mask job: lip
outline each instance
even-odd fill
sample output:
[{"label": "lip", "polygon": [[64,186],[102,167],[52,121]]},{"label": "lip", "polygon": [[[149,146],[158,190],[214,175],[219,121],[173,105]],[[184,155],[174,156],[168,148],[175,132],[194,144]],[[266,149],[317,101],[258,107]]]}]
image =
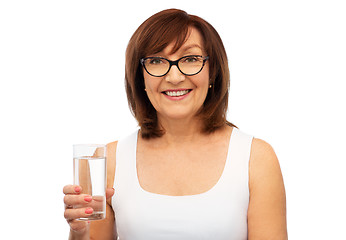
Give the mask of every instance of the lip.
[{"label": "lip", "polygon": [[[182,100],[189,96],[192,91],[192,89],[185,88],[183,89],[167,89],[161,92],[166,98],[170,100],[177,101]],[[170,96],[165,93],[166,92],[177,92],[179,91],[187,91],[189,92],[184,95],[180,96]]]}]

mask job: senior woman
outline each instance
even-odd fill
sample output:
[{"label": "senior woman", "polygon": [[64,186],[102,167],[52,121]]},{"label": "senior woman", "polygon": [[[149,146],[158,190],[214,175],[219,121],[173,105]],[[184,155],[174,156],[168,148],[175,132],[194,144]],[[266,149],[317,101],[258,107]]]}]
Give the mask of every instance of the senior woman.
[{"label": "senior woman", "polygon": [[90,223],[76,220],[89,214],[94,210],[88,206],[88,196],[81,194],[81,186],[69,185],[64,187],[66,205],[82,205],[80,209],[65,209],[65,216],[70,226],[70,239],[115,239],[144,240],[148,239],[171,240],[213,239],[217,240],[270,239],[278,240],[287,239],[286,222],[285,190],[278,160],[272,148],[268,143],[244,133],[226,120],[229,83],[229,71],[226,53],[220,37],[214,28],[204,20],[177,9],[170,9],[159,12],[147,19],[135,32],[129,42],[126,53],[126,90],[130,109],[138,122],[140,129],[122,140],[107,144],[107,219]]}]

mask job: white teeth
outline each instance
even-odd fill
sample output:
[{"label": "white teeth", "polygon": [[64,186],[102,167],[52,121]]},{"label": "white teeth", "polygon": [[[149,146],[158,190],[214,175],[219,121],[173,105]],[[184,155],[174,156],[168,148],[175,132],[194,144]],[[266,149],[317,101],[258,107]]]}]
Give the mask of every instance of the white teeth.
[{"label": "white teeth", "polygon": [[184,90],[180,91],[166,91],[165,93],[169,96],[171,96],[175,97],[182,96],[188,93],[190,91],[188,90]]}]

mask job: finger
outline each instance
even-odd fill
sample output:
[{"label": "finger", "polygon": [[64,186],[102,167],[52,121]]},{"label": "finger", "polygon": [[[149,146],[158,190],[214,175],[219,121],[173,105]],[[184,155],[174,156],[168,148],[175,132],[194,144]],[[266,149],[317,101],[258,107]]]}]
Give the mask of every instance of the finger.
[{"label": "finger", "polygon": [[107,188],[106,191],[106,199],[107,199],[111,198],[114,194],[115,192],[114,188]]},{"label": "finger", "polygon": [[83,205],[90,203],[92,201],[92,197],[88,195],[84,194],[78,195],[74,195],[68,194],[64,196],[64,204],[68,206]]},{"label": "finger", "polygon": [[65,187],[64,185],[63,192],[65,194],[79,194],[83,191],[82,190],[81,186],[77,185],[66,185]]},{"label": "finger", "polygon": [[86,218],[90,216],[93,212],[94,210],[92,208],[88,207],[86,208],[68,209],[65,210],[64,214],[64,218],[69,221],[81,218]]}]

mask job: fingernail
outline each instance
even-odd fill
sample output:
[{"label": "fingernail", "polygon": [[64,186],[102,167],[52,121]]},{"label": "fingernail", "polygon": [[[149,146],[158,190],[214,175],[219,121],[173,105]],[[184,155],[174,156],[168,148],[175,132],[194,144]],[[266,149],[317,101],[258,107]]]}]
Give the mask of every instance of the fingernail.
[{"label": "fingernail", "polygon": [[93,209],[91,208],[87,208],[85,211],[86,214],[90,214],[93,213]]},{"label": "fingernail", "polygon": [[82,189],[78,186],[77,185],[74,189],[76,193],[79,193],[81,190]]},{"label": "fingernail", "polygon": [[88,202],[92,201],[92,197],[90,196],[85,196],[84,199],[87,203]]}]

